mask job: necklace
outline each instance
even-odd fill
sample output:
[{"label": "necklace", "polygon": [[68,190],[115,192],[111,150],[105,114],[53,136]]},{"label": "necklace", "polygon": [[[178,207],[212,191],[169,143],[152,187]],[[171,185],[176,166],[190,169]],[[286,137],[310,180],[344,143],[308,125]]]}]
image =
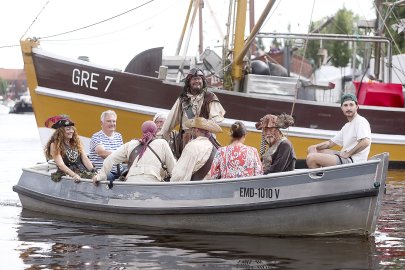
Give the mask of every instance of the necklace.
[{"label": "necklace", "polygon": [[70,147],[68,144],[67,147],[66,156],[71,163],[73,163],[77,162],[78,156],[79,156],[79,152],[75,149],[70,148]]}]

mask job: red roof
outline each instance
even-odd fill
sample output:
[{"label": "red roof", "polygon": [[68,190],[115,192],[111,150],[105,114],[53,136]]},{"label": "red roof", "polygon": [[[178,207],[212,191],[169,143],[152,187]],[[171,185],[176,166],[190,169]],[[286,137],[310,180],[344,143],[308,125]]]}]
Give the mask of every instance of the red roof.
[{"label": "red roof", "polygon": [[8,81],[19,80],[17,81],[22,81],[26,80],[26,76],[24,70],[22,69],[10,69],[0,68],[0,77]]}]

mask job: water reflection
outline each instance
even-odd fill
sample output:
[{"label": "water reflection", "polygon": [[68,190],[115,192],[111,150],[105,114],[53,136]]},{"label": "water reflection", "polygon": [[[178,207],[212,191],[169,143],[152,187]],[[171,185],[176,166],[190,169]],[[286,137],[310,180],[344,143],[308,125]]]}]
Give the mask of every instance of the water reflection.
[{"label": "water reflection", "polygon": [[113,227],[106,225],[72,222],[65,220],[55,220],[54,217],[23,210],[17,231],[18,239],[21,243],[19,249],[20,257],[26,265],[30,265],[34,269],[84,269],[132,269],[136,268],[149,269],[308,269],[377,269],[378,262],[373,254],[376,248],[374,238],[348,237],[335,237],[281,238],[269,237],[187,233],[139,228]]},{"label": "water reflection", "polygon": [[377,227],[376,239],[377,251],[376,253],[383,269],[405,269],[405,170],[390,170],[388,174],[388,183],[386,189],[386,194],[384,198]]}]

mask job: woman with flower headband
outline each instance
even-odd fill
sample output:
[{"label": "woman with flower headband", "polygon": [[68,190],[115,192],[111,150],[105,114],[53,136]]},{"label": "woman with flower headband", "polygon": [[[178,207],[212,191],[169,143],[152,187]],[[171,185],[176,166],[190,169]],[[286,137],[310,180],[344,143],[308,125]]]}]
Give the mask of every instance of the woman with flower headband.
[{"label": "woman with flower headband", "polygon": [[91,178],[94,174],[94,168],[91,162],[88,158],[84,150],[76,129],[73,122],[66,116],[57,116],[50,118],[45,122],[45,126],[55,129],[55,131],[45,146],[45,155],[47,160],[53,159],[59,170],[51,175],[52,180],[59,181],[63,175],[67,175],[73,178],[76,183],[80,182],[80,178]]}]

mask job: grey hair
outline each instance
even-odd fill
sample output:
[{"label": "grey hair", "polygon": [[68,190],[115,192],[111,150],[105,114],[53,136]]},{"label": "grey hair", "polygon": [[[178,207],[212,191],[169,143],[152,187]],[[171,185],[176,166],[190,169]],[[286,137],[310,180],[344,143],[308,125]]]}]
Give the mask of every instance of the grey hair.
[{"label": "grey hair", "polygon": [[115,116],[116,119],[117,117],[117,113],[116,115],[115,111],[111,110],[106,110],[108,111],[104,111],[101,115],[100,118],[101,122],[105,123],[104,122],[104,121],[107,115],[111,115]]}]

